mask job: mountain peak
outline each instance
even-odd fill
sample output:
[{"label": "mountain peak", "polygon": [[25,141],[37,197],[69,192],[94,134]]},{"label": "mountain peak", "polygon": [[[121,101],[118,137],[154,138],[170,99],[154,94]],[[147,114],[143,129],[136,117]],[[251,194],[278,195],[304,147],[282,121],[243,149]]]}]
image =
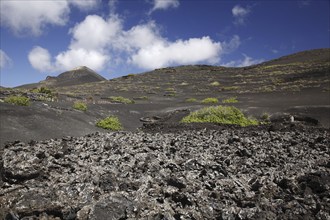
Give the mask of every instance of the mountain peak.
[{"label": "mountain peak", "polygon": [[96,72],[86,66],[79,66],[77,67],[76,67],[69,71],[75,71],[80,70],[89,71]]}]

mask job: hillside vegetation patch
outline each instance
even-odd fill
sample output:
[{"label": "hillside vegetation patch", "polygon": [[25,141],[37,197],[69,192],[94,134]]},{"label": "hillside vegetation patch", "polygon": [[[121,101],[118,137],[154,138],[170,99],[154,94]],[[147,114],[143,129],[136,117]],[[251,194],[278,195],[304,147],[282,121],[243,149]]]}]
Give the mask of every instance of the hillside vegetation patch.
[{"label": "hillside vegetation patch", "polygon": [[260,123],[255,119],[245,117],[243,113],[238,109],[236,107],[230,106],[215,106],[213,107],[208,107],[195,111],[191,113],[187,116],[182,119],[181,122],[186,123],[207,123],[228,124],[240,125],[241,126],[257,125]]},{"label": "hillside vegetation patch", "polygon": [[222,100],[222,103],[227,103],[225,104],[230,103],[238,103],[237,97],[232,97]]},{"label": "hillside vegetation patch", "polygon": [[87,107],[86,103],[79,101],[78,101],[74,103],[73,106],[74,109],[82,111],[87,111]]},{"label": "hillside vegetation patch", "polygon": [[30,104],[30,99],[26,97],[22,96],[9,96],[4,99],[4,102],[16,105],[25,106],[29,106]]},{"label": "hillside vegetation patch", "polygon": [[220,86],[220,83],[216,81],[213,82],[209,84],[212,86]]},{"label": "hillside vegetation patch", "polygon": [[188,98],[184,101],[190,103],[196,102],[199,101],[195,98]]},{"label": "hillside vegetation patch", "polygon": [[215,104],[219,102],[217,98],[206,98],[202,100],[202,103],[205,104]]},{"label": "hillside vegetation patch", "polygon": [[112,102],[127,104],[133,104],[135,103],[134,100],[129,99],[121,96],[111,96],[110,99]]},{"label": "hillside vegetation patch", "polygon": [[118,118],[119,117],[114,116],[110,116],[108,117],[107,117],[98,121],[97,120],[96,126],[101,128],[114,131],[118,131],[123,129],[123,128]]}]

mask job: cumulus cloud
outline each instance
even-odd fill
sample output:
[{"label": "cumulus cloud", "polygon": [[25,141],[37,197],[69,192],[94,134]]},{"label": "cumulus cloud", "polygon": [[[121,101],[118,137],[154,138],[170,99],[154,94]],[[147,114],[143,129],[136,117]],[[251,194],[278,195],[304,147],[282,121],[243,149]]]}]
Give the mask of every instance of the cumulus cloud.
[{"label": "cumulus cloud", "polygon": [[105,47],[110,43],[114,41],[115,36],[121,31],[122,27],[121,21],[116,17],[111,17],[107,20],[105,20],[101,17],[97,15],[90,15],[85,18],[85,20],[78,24],[73,28],[69,31],[73,36],[70,48],[76,49],[79,48],[83,48],[89,50],[100,50]]},{"label": "cumulus cloud", "polygon": [[249,66],[261,63],[265,60],[263,59],[253,59],[253,58],[246,55],[247,54],[242,54],[244,57],[244,59],[239,59],[241,60],[232,61],[221,65],[228,67],[242,67]]},{"label": "cumulus cloud", "polygon": [[56,61],[55,68],[61,70],[69,70],[74,68],[75,67],[84,65],[96,71],[99,71],[103,69],[108,61],[109,61],[109,56],[98,51],[92,50],[88,50],[81,48],[77,48],[79,49],[72,49],[61,53],[56,56]]},{"label": "cumulus cloud", "polygon": [[208,37],[204,37],[200,38],[192,38],[185,41],[181,40],[171,43],[167,43],[169,42],[155,44],[151,46],[140,49],[134,56],[133,54],[131,61],[138,66],[147,69],[151,69],[156,68],[163,67],[175,64],[186,64],[202,62],[203,61],[212,63],[216,63],[219,59],[219,53],[221,50],[221,44],[213,41]]},{"label": "cumulus cloud", "polygon": [[[197,38],[180,39],[175,41],[171,41],[162,36],[156,23],[153,21],[136,25],[128,29],[124,29],[123,21],[116,14],[106,18],[96,15],[89,15],[81,22],[75,25],[68,33],[72,36],[71,42],[66,51],[62,51],[51,59],[49,52],[40,47],[34,48],[30,53],[29,58],[31,65],[40,71],[50,71],[52,72],[71,69],[77,66],[86,65],[93,69],[98,71],[110,66],[112,68],[119,63],[124,65],[148,70],[172,65],[180,65],[202,63],[217,63],[220,59],[222,54],[228,52],[235,50],[240,44],[240,38],[236,35],[228,42],[217,42],[213,40],[208,36]],[[40,61],[41,60],[46,63],[41,66]],[[39,59],[40,55],[44,59]],[[34,61],[39,60],[39,62]]]},{"label": "cumulus cloud", "polygon": [[36,46],[30,51],[28,55],[28,59],[33,68],[34,68],[42,72],[45,71],[52,71],[54,68],[52,64],[51,63],[51,56],[47,49],[45,49],[39,46]]},{"label": "cumulus cloud", "polygon": [[242,25],[245,24],[245,20],[248,15],[250,14],[251,10],[249,8],[245,8],[239,5],[235,5],[232,9],[232,15],[233,15],[235,19],[234,23],[238,25]]},{"label": "cumulus cloud", "polygon": [[0,67],[1,69],[9,66],[12,64],[12,60],[11,59],[4,51],[0,49]]},{"label": "cumulus cloud", "polygon": [[153,3],[153,7],[150,12],[150,13],[156,10],[165,10],[172,7],[173,8],[177,8],[179,5],[180,4],[178,0],[154,0]]},{"label": "cumulus cloud", "polygon": [[53,25],[62,26],[66,24],[68,20],[70,11],[70,5],[75,6],[81,9],[87,10],[92,8],[96,6],[99,0],[89,0],[85,1],[77,0],[66,0],[62,1],[0,1],[0,8],[2,25],[9,27],[16,35],[29,34],[36,36],[41,35],[44,29],[48,25]]},{"label": "cumulus cloud", "polygon": [[75,67],[84,65],[89,67],[97,71],[102,70],[107,62],[109,61],[109,57],[106,55],[94,50],[86,50],[82,48],[76,49],[70,49],[66,51],[59,53],[54,59],[53,63],[52,58],[48,50],[39,46],[38,46],[29,51],[28,57],[29,61],[33,68],[34,68],[41,72],[49,72],[62,71],[72,69]]}]

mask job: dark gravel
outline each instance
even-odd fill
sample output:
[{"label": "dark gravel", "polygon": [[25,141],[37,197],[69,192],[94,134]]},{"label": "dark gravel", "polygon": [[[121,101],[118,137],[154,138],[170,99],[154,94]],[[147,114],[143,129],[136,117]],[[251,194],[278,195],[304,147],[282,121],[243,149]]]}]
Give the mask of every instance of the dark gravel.
[{"label": "dark gravel", "polygon": [[302,126],[290,126],[283,129],[265,126],[261,127],[239,129],[235,127],[215,130],[206,129],[198,130],[175,131],[171,133],[147,132],[117,132],[105,134],[98,133],[76,138],[70,137],[30,143],[15,142],[6,146],[2,156],[0,188],[0,218],[5,219],[139,219],[323,219],[330,219],[330,197],[329,130]]}]

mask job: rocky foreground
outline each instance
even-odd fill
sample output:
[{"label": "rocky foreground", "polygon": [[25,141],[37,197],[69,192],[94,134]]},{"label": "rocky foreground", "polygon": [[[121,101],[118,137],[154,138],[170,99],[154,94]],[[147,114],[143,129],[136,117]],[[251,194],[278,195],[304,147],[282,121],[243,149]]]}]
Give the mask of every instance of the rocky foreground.
[{"label": "rocky foreground", "polygon": [[175,133],[117,132],[105,134],[98,133],[76,138],[72,137],[38,142],[32,141],[28,143],[17,142],[6,145],[2,155],[0,190],[0,219],[91,219],[95,220],[112,219],[330,219],[330,171],[329,130],[312,128],[294,128],[282,130],[261,128],[185,131]]}]

